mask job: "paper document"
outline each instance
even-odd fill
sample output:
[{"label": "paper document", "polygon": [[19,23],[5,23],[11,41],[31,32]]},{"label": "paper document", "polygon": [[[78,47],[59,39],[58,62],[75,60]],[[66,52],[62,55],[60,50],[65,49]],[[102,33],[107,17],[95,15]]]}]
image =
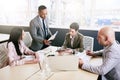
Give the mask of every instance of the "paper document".
[{"label": "paper document", "polygon": [[91,58],[92,57],[85,54],[87,53],[83,52],[81,53],[79,52],[76,54],[74,55],[76,56],[81,59],[82,59],[84,63],[89,62]]},{"label": "paper document", "polygon": [[70,48],[59,48],[59,49],[55,51],[60,52],[70,50]]},{"label": "paper document", "polygon": [[57,31],[47,40],[51,41],[49,40],[54,40],[55,38],[58,33],[58,31]]},{"label": "paper document", "polygon": [[35,58],[35,56],[31,55],[25,55],[24,58],[24,60],[34,60]]}]

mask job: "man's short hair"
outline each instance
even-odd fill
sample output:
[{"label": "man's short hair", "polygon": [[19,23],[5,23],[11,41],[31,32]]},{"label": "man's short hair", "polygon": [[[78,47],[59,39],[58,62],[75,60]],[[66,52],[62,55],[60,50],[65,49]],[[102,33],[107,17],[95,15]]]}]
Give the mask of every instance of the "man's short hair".
[{"label": "man's short hair", "polygon": [[39,5],[38,11],[40,11],[46,9],[47,9],[47,7],[43,5],[41,5],[40,7]]},{"label": "man's short hair", "polygon": [[75,31],[78,31],[79,29],[79,24],[75,22],[71,24],[70,27],[71,29],[75,29]]}]

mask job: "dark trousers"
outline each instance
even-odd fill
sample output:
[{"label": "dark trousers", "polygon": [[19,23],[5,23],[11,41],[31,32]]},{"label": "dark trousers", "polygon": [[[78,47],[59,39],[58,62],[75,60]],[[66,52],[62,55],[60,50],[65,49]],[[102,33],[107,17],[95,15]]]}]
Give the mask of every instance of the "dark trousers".
[{"label": "dark trousers", "polygon": [[41,49],[47,48],[49,45],[43,45],[43,47]]},{"label": "dark trousers", "polygon": [[102,76],[100,74],[97,79],[98,80],[102,80]]}]

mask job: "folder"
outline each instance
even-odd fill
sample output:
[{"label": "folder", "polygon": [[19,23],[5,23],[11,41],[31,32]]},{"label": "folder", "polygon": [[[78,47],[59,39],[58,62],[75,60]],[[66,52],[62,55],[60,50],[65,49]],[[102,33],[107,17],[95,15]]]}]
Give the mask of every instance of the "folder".
[{"label": "folder", "polygon": [[48,41],[53,40],[54,40],[56,36],[58,33],[58,31],[56,31],[48,40]]}]

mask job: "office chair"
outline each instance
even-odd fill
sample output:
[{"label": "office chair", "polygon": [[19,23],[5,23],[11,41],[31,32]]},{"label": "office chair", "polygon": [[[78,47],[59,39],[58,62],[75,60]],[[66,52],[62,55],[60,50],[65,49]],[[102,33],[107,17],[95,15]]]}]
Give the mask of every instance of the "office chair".
[{"label": "office chair", "polygon": [[89,50],[93,51],[94,39],[93,37],[88,36],[84,36],[83,41],[84,48],[85,50]]},{"label": "office chair", "polygon": [[30,47],[32,42],[32,38],[29,32],[25,32],[25,36],[23,40],[23,41],[27,47]]}]

